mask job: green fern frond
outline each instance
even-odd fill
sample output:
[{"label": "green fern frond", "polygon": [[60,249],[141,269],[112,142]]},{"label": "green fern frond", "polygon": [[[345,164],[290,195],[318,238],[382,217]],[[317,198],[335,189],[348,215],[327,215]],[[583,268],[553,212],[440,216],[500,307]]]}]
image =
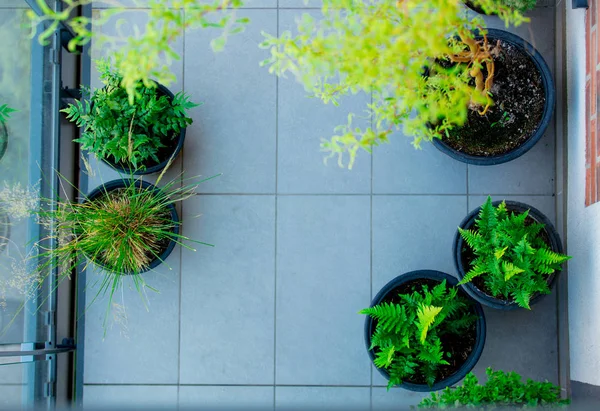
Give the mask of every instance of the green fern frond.
[{"label": "green fern frond", "polygon": [[392,344],[390,346],[382,348],[376,354],[374,361],[375,366],[379,368],[386,368],[390,366],[394,357],[395,352],[395,348]]},{"label": "green fern frond", "polygon": [[509,281],[513,276],[524,272],[525,270],[516,266],[512,263],[508,261],[502,261],[502,270],[504,273],[504,279],[505,281]]},{"label": "green fern frond", "polygon": [[435,321],[435,317],[442,311],[443,307],[429,306],[425,305],[421,305],[417,313],[419,324],[418,328],[420,332],[420,342],[424,343],[426,339],[427,333],[431,324]]},{"label": "green fern frond", "polygon": [[406,321],[406,317],[403,306],[385,302],[376,306],[361,310],[359,313],[369,315],[378,321],[378,327],[380,325],[385,331],[394,332],[398,332]]},{"label": "green fern frond", "polygon": [[462,285],[472,281],[475,278],[488,272],[488,269],[483,265],[479,264],[474,266],[471,270],[467,272],[463,278],[459,283],[459,285]]}]

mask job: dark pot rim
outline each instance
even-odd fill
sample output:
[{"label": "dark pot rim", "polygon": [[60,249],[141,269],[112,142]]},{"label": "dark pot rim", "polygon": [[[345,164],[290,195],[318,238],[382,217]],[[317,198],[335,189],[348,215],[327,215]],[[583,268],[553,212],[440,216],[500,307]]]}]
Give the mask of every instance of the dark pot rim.
[{"label": "dark pot rim", "polygon": [[4,251],[8,245],[8,241],[10,238],[11,229],[10,231],[10,219],[7,213],[0,207],[0,253]]},{"label": "dark pot rim", "polygon": [[500,40],[510,43],[521,50],[525,55],[529,56],[531,60],[537,68],[541,76],[545,97],[544,110],[540,121],[535,132],[525,141],[521,145],[506,153],[493,156],[476,156],[457,151],[444,142],[443,138],[435,138],[431,141],[437,149],[449,156],[459,161],[469,164],[483,166],[497,165],[511,161],[521,156],[534,147],[544,134],[552,119],[556,99],[554,83],[550,69],[543,57],[531,44],[524,39],[512,33],[503,30],[487,28],[488,38]]},{"label": "dark pot rim", "polygon": [[[545,225],[545,230],[551,244],[551,249],[558,253],[563,253],[563,247],[558,233],[551,222],[544,214],[534,207],[520,202],[506,200],[506,205],[509,210],[521,213],[529,209],[529,216],[536,221]],[[471,282],[462,285],[463,289],[474,299],[480,303],[489,307],[502,310],[511,310],[524,309],[515,302],[501,299],[490,296],[484,293]],[[466,273],[461,258],[464,241],[458,230],[456,230],[453,246],[453,254],[454,264],[459,277],[462,281]],[[460,224],[460,228],[464,229],[468,229],[473,226],[481,208],[481,205],[468,214]],[[537,294],[533,295],[530,301],[530,306],[537,303],[543,299],[547,294]],[[558,273],[556,272],[549,276],[547,281],[551,290],[557,279]],[[502,201],[495,201],[492,204],[497,207]]]},{"label": "dark pot rim", "polygon": [[0,123],[0,159],[1,161],[7,151],[8,145],[8,130],[5,123]]},{"label": "dark pot rim", "polygon": [[[121,179],[112,180],[97,187],[93,191],[89,193],[83,201],[92,201],[99,196],[103,194],[120,188],[124,188],[131,184],[132,179],[125,178]],[[174,240],[170,240],[168,245],[164,251],[160,254],[158,258],[153,259],[149,266],[141,270],[137,273],[129,272],[117,273],[115,274],[128,275],[135,275],[150,271],[157,267],[166,260],[173,250],[176,244]],[[179,224],[180,220],[176,209],[173,204],[168,204],[168,208],[170,212],[171,218],[175,224],[172,231],[176,236],[180,232]],[[135,183],[140,184],[142,188],[152,190],[158,193],[160,193],[159,189],[154,185],[142,180],[136,180]],[[114,273],[111,269],[104,264],[86,255],[86,258],[105,270]]]},{"label": "dark pot rim", "polygon": [[[170,160],[176,158],[183,147],[186,134],[186,127],[184,127],[180,130],[176,145],[173,144],[174,148],[171,156],[159,163],[144,169],[137,169],[129,168],[122,163],[118,164],[106,158],[100,158],[101,161],[118,171],[122,173],[137,175],[146,175],[156,173],[164,169]],[[157,85],[158,92],[166,95],[168,99],[172,101],[174,98],[174,94],[169,89],[158,82],[154,81]],[[170,141],[175,141],[175,138]]]},{"label": "dark pot rim", "polygon": [[[478,317],[476,325],[476,341],[472,351],[463,365],[452,375],[436,383],[430,387],[426,384],[416,384],[408,382],[404,382],[398,386],[411,391],[420,392],[426,392],[437,391],[457,383],[461,380],[471,371],[478,361],[483,351],[486,337],[486,322],[484,312],[482,307],[476,300],[471,300],[475,311]],[[457,286],[458,280],[457,278],[448,274],[434,270],[416,270],[399,275],[387,283],[377,294],[374,298],[370,306],[372,307],[378,304],[394,289],[403,284],[419,279],[429,279],[441,282],[446,279],[448,285]],[[371,336],[374,330],[374,321],[370,316],[366,316],[364,331],[364,339],[368,355],[373,363],[375,356],[373,351],[369,349]],[[389,380],[389,374],[385,369],[375,367],[383,377]],[[469,298],[468,294],[464,297]]]}]

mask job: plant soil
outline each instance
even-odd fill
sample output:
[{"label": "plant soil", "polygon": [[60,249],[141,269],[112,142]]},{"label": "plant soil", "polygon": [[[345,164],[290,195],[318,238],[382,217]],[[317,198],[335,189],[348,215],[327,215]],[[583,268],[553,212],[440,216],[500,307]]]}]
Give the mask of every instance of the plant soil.
[{"label": "plant soil", "polygon": [[[106,194],[101,195],[90,201],[101,201],[105,200],[108,195],[114,198],[119,198],[117,197],[127,190],[124,188],[120,188],[110,191]],[[158,251],[156,252],[159,256],[166,251],[170,243],[170,239],[165,238],[158,240]],[[99,261],[100,264],[111,270],[111,263],[106,261]],[[169,219],[170,217],[170,212],[166,209],[163,215],[159,216],[160,218]],[[150,262],[156,259],[156,258],[151,252],[147,252],[146,255],[149,259]]]},{"label": "plant soil", "polygon": [[[514,299],[510,296],[508,300],[500,296],[494,296],[490,290],[485,284],[484,275],[482,275],[474,278],[471,282],[478,290],[489,297],[513,303]],[[463,241],[461,252],[461,260],[463,267],[466,273],[471,268],[471,264],[476,258],[476,256],[471,248]],[[540,235],[545,243],[551,248],[551,244],[550,237],[545,229],[540,231]],[[536,221],[532,216],[528,216],[525,221],[525,225],[529,225],[535,223]],[[474,227],[474,222],[473,224],[463,228],[470,229]],[[507,204],[507,210],[512,211],[509,206]],[[538,294],[532,295],[532,299]],[[550,280],[551,276],[547,279]]]},{"label": "plant soil", "polygon": [[[458,370],[466,361],[476,345],[476,335],[477,337],[476,320],[473,324],[460,335],[448,333],[442,339],[442,343],[443,351],[451,354],[450,358],[445,358],[450,364],[438,366],[438,377],[435,382],[438,382],[449,377],[458,371]],[[404,284],[391,290],[385,298],[381,302],[400,304],[399,294],[409,294],[416,290],[421,290],[424,284],[430,290],[441,282],[430,279],[418,279]],[[428,385],[422,375],[415,375],[410,379],[406,379],[406,382],[423,385]],[[460,289],[458,295],[468,299],[468,296]]]},{"label": "plant soil", "polygon": [[[546,98],[541,75],[532,59],[524,52],[511,43],[500,41],[501,50],[500,55],[494,58],[495,71],[493,83],[491,90],[494,103],[483,117],[475,110],[469,110],[465,124],[450,131],[448,136],[443,137],[443,141],[454,150],[470,155],[484,157],[503,155],[519,147],[536,132],[543,116]],[[497,40],[488,36],[489,44],[495,44]],[[486,79],[487,72],[484,65],[482,70]]]}]

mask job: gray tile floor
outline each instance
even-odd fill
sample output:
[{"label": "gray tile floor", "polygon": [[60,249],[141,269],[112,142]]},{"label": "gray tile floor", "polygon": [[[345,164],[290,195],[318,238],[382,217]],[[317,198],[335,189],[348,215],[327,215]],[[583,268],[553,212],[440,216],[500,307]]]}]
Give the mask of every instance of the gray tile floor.
[{"label": "gray tile floor", "polygon": [[[215,248],[201,247],[195,252],[177,248],[165,265],[145,276],[148,283],[160,290],[159,294],[148,292],[149,312],[134,291],[125,288],[127,324],[110,328],[104,340],[101,324],[105,306],[100,302],[88,310],[86,318],[84,392],[85,404],[150,404],[158,406],[258,406],[262,408],[347,406],[401,409],[417,404],[422,395],[401,389],[385,390],[386,383],[370,365],[362,340],[363,317],[357,313],[387,281],[404,272],[422,267],[454,273],[450,246],[457,226],[468,211],[478,206],[489,193],[496,199],[517,199],[537,207],[554,220],[556,216],[554,147],[557,138],[553,124],[534,149],[511,163],[489,168],[468,166],[446,157],[429,145],[416,152],[404,135],[395,135],[392,143],[375,149],[373,155],[361,154],[353,171],[339,169],[333,160],[325,167],[318,143],[346,118],[347,110],[361,110],[370,96],[349,97],[338,109],[304,97],[303,89],[291,79],[277,79],[257,64],[267,55],[259,47],[261,29],[271,33],[290,27],[306,6],[299,0],[279,0],[280,9],[267,0],[251,4],[256,8],[239,11],[252,20],[245,33],[232,37],[223,52],[215,55],[209,48],[211,32],[190,31],[178,46],[184,56],[174,69],[179,79],[171,90],[184,90],[205,104],[193,111],[194,124],[189,128],[184,151],[170,175],[224,175],[204,184],[197,196],[182,205],[184,235],[215,244]],[[486,310],[488,333],[484,353],[475,370],[481,376],[487,366],[520,372],[527,377],[558,382],[556,294],[546,297],[532,312],[501,312]],[[513,30],[534,43],[554,68],[554,8],[532,11],[532,24]],[[94,162],[95,175],[90,177],[90,186],[112,178],[112,172]],[[127,19],[129,25],[143,18],[143,10],[134,10]],[[489,26],[502,27],[502,23],[489,18]],[[90,272],[90,283],[98,276]]]}]

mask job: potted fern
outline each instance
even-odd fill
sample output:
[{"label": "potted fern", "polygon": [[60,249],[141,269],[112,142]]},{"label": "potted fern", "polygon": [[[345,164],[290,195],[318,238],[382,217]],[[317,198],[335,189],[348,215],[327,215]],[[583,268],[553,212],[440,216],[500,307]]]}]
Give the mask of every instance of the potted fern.
[{"label": "potted fern", "polygon": [[[497,164],[511,160],[527,152],[541,137],[551,118],[554,101],[554,87],[548,66],[537,52],[521,38],[501,30],[483,29],[485,24],[481,17],[470,18],[464,11],[460,2],[449,0],[408,0],[375,2],[358,0],[326,0],[322,6],[323,19],[317,20],[306,13],[298,23],[298,33],[295,37],[287,30],[278,37],[266,34],[261,47],[271,49],[271,57],[261,63],[280,77],[290,73],[303,84],[307,92],[335,105],[342,96],[361,92],[372,93],[372,100],[366,111],[372,125],[365,128],[357,127],[353,122],[354,115],[350,115],[347,123],[335,128],[336,134],[321,147],[343,167],[346,158],[351,169],[359,150],[371,152],[372,147],[388,141],[393,132],[402,128],[405,135],[412,137],[414,146],[419,148],[423,141],[434,141],[443,152],[460,161],[482,165]],[[526,20],[521,14],[494,0],[480,0],[481,4],[499,13],[505,22],[517,25]]]},{"label": "potted fern", "polygon": [[199,105],[190,102],[188,96],[182,92],[175,94],[162,85],[154,82],[147,84],[139,82],[135,88],[137,98],[133,101],[122,84],[123,76],[112,69],[111,64],[106,60],[100,60],[96,63],[105,87],[92,91],[86,87],[82,87],[82,96],[88,100],[77,101],[61,111],[67,113],[67,118],[83,129],[80,137],[74,141],[80,143],[82,148],[94,154],[101,160],[119,171],[139,175],[159,172],[166,167],[170,160],[175,158],[182,148],[184,143],[186,128],[193,120],[186,115],[188,110]]},{"label": "potted fern", "polygon": [[494,201],[488,196],[486,202],[479,208],[471,212],[461,223],[456,234],[453,247],[454,262],[460,279],[460,283],[471,297],[483,304],[493,308],[508,310],[523,308],[529,309],[545,295],[549,294],[563,263],[571,257],[562,254],[562,244],[559,236],[552,224],[540,211],[528,205],[513,201]]},{"label": "potted fern", "polygon": [[365,322],[365,342],[370,358],[383,376],[389,380],[388,389],[396,385],[414,391],[436,391],[458,382],[474,367],[482,353],[485,341],[486,330],[485,319],[482,308],[478,303],[472,300],[457,286],[457,279],[441,272],[429,270],[418,270],[398,276],[383,287],[373,300],[370,308],[363,309],[359,313],[368,315]]}]

